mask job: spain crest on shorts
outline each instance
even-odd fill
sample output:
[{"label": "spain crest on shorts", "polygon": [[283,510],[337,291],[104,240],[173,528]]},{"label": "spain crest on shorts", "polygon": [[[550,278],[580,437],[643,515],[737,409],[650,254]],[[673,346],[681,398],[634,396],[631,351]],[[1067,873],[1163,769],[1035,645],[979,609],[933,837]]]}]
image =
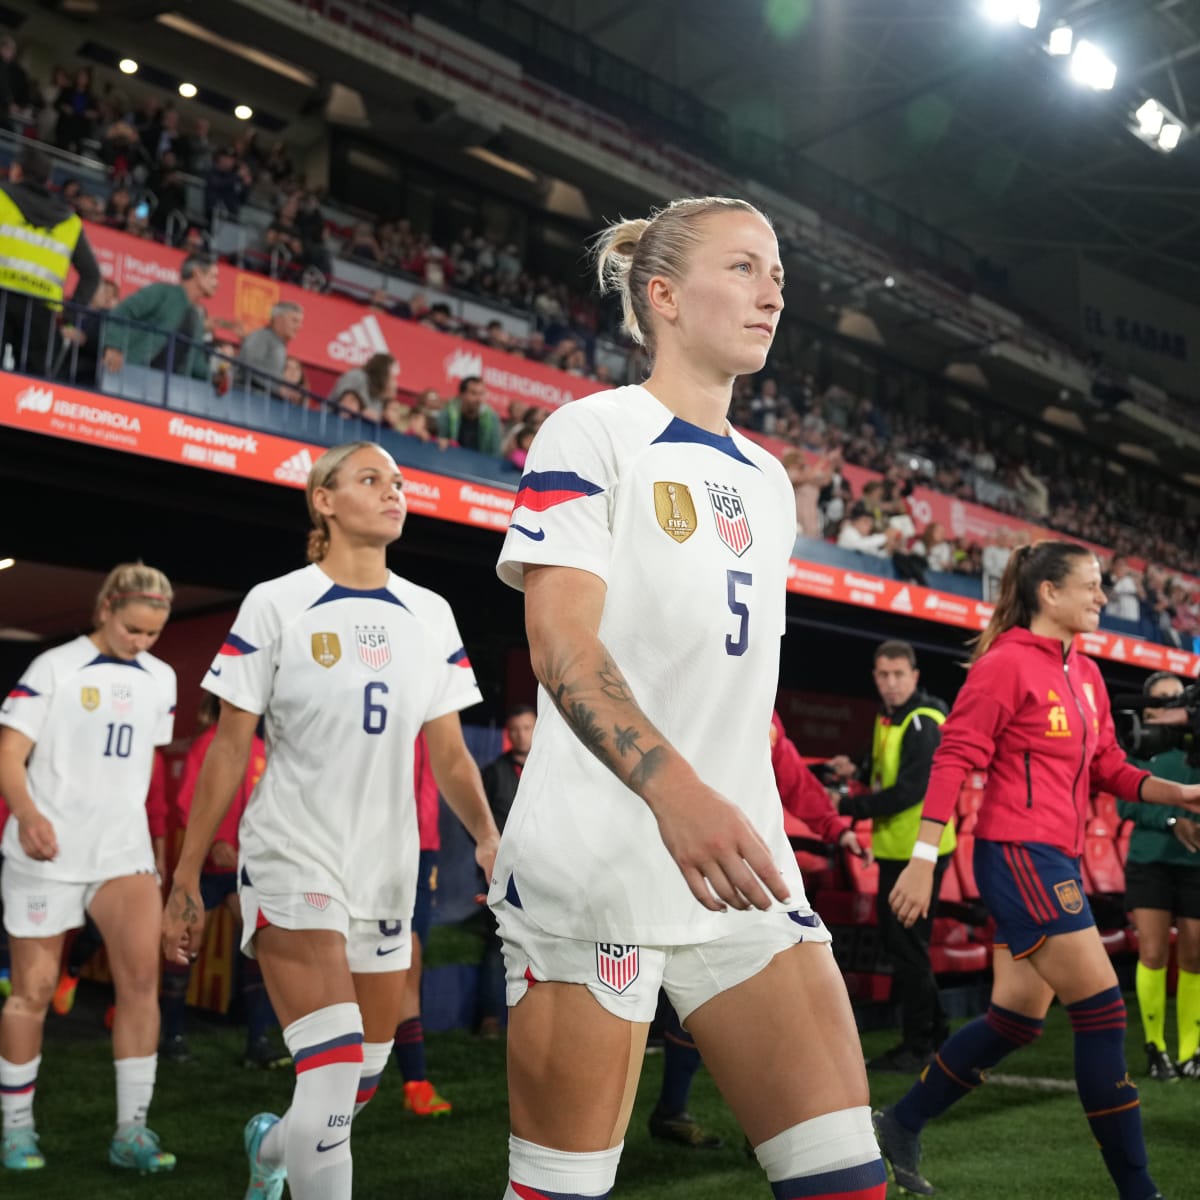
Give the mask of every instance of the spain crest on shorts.
[{"label": "spain crest on shorts", "polygon": [[1075,915],[1083,911],[1084,899],[1078,883],[1074,880],[1068,880],[1054,885],[1055,893],[1063,910],[1070,915]]},{"label": "spain crest on shorts", "polygon": [[341,658],[341,651],[340,640],[337,634],[333,632],[318,632],[311,635],[311,650],[314,661],[324,668],[328,669],[335,665]]},{"label": "spain crest on shorts", "polygon": [[48,912],[48,899],[44,896],[36,896],[27,898],[27,920],[34,925],[40,925],[46,920]]},{"label": "spain crest on shorts", "polygon": [[81,703],[83,708],[87,711],[94,711],[99,708],[101,701],[101,693],[99,687],[83,687],[81,690]]},{"label": "spain crest on shorts", "polygon": [[721,540],[736,556],[741,557],[752,543],[752,536],[743,502],[736,488],[705,481],[715,520],[716,531]]},{"label": "spain crest on shorts", "polygon": [[358,656],[361,662],[373,671],[380,671],[391,662],[391,649],[386,628],[382,626],[355,626],[355,636]]},{"label": "spain crest on shorts", "polygon": [[639,946],[608,943],[596,943],[597,973],[599,981],[618,994],[625,992],[637,978],[640,970],[639,955]]}]

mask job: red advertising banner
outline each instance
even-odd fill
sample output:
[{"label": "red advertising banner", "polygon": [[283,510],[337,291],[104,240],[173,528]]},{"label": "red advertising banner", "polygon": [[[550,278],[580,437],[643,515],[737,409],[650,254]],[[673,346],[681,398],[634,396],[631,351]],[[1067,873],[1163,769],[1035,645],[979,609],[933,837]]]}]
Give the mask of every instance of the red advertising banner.
[{"label": "red advertising banner", "polygon": [[[890,579],[884,579],[845,568],[811,563],[793,559],[789,567],[788,591],[881,612],[901,615],[977,631],[985,627],[992,614],[992,606],[983,602]],[[1141,667],[1149,671],[1166,670],[1188,678],[1200,677],[1200,656],[1126,636],[1101,631],[1094,634],[1081,635],[1081,649],[1091,656]]]},{"label": "red advertising banner", "polygon": [[[414,322],[392,317],[342,297],[309,292],[297,286],[222,264],[218,291],[205,305],[212,319],[239,324],[248,332],[267,324],[273,304],[286,300],[299,304],[304,310],[303,328],[289,346],[289,352],[309,366],[338,373],[363,365],[375,353],[388,352],[398,360],[400,386],[411,393],[434,387],[443,395],[456,392],[459,379],[474,375],[485,379],[495,405],[503,411],[514,398],[553,407],[600,388],[590,381],[463,338],[440,333]],[[123,297],[153,282],[177,283],[184,252],[89,223],[86,230],[105,277],[115,281]]]},{"label": "red advertising banner", "polygon": [[[0,372],[0,425],[265,482],[303,488],[312,465],[325,447],[48,382]],[[971,599],[857,572],[793,559],[789,568],[788,589],[797,593],[877,611],[903,615],[972,630],[982,630],[991,615],[991,606]],[[506,530],[513,505],[514,491],[406,467],[404,489],[410,512],[481,528]],[[1091,655],[1155,670],[1169,670],[1187,677],[1200,676],[1200,656],[1125,637],[1100,632],[1083,638],[1083,649]]]}]

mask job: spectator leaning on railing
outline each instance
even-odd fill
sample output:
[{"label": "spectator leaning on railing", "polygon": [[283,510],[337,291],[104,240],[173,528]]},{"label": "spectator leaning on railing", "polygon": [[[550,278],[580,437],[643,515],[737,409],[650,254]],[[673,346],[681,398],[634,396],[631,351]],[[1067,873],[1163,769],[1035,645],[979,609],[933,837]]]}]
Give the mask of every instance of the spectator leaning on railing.
[{"label": "spectator leaning on railing", "polygon": [[[103,365],[108,372],[120,372],[125,365],[141,366],[206,380],[211,379],[211,366],[203,342],[206,330],[206,313],[201,303],[215,295],[219,280],[217,263],[208,256],[191,255],[181,265],[181,284],[154,283],[130,295],[113,310],[105,329]],[[171,349],[174,334],[182,335],[188,341],[177,341]]]},{"label": "spectator leaning on railing", "polygon": [[57,313],[61,310],[67,276],[72,265],[79,276],[72,300],[79,305],[89,304],[101,279],[99,268],[79,218],[69,206],[47,191],[52,166],[48,157],[34,146],[25,146],[10,169],[9,182],[0,185],[0,288],[3,292],[3,342],[12,348],[12,360],[5,356],[5,367],[14,362],[19,370],[40,374],[51,371]]},{"label": "spectator leaning on railing", "polygon": [[274,305],[271,311],[269,324],[247,335],[242,343],[237,356],[240,386],[271,386],[260,377],[265,376],[272,380],[283,379],[288,359],[288,345],[301,329],[304,314],[302,306],[292,301],[283,301]]}]

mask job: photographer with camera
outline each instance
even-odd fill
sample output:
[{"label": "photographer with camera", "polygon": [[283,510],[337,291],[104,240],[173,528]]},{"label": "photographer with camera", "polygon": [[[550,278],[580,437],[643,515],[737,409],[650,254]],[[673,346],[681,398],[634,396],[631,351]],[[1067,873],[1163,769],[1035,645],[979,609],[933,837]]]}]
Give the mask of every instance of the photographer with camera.
[{"label": "photographer with camera", "polygon": [[[1200,1080],[1200,853],[1200,825],[1186,809],[1117,800],[1118,815],[1134,823],[1127,860],[1125,906],[1136,928],[1138,943],[1136,990],[1145,1038],[1149,1077],[1160,1082],[1174,1082],[1182,1076]],[[1126,725],[1119,726],[1122,745],[1130,754],[1130,762],[1160,778],[1184,784],[1200,783],[1200,771],[1183,745],[1188,735],[1178,729],[1153,723],[1162,713],[1184,711],[1173,706],[1171,710],[1146,708],[1144,715],[1150,725],[1140,727],[1136,738],[1125,735]],[[1178,983],[1176,1005],[1178,1061],[1174,1062],[1165,1050],[1165,1016],[1171,925],[1177,928]],[[1143,688],[1145,696],[1176,701],[1185,694],[1184,684],[1176,675],[1163,671],[1148,676]]]}]

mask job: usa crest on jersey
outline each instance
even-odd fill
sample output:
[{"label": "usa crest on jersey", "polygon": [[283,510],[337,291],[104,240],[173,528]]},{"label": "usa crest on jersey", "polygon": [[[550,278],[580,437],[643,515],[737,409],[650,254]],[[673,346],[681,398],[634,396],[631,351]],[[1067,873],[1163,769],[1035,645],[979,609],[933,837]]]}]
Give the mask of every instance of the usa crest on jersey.
[{"label": "usa crest on jersey", "polygon": [[705,481],[714,515],[716,530],[721,540],[736,556],[741,557],[752,543],[752,536],[742,499],[735,488]]},{"label": "usa crest on jersey", "polygon": [[374,671],[381,670],[391,662],[391,650],[386,629],[381,626],[355,626],[355,635],[358,657],[367,667]]},{"label": "usa crest on jersey", "polygon": [[604,943],[596,943],[597,973],[599,981],[619,995],[627,990],[638,977],[640,967],[639,960],[639,947],[635,945]]},{"label": "usa crest on jersey", "polygon": [[113,712],[120,714],[127,714],[132,710],[133,702],[133,689],[128,683],[113,683],[112,692]]}]

